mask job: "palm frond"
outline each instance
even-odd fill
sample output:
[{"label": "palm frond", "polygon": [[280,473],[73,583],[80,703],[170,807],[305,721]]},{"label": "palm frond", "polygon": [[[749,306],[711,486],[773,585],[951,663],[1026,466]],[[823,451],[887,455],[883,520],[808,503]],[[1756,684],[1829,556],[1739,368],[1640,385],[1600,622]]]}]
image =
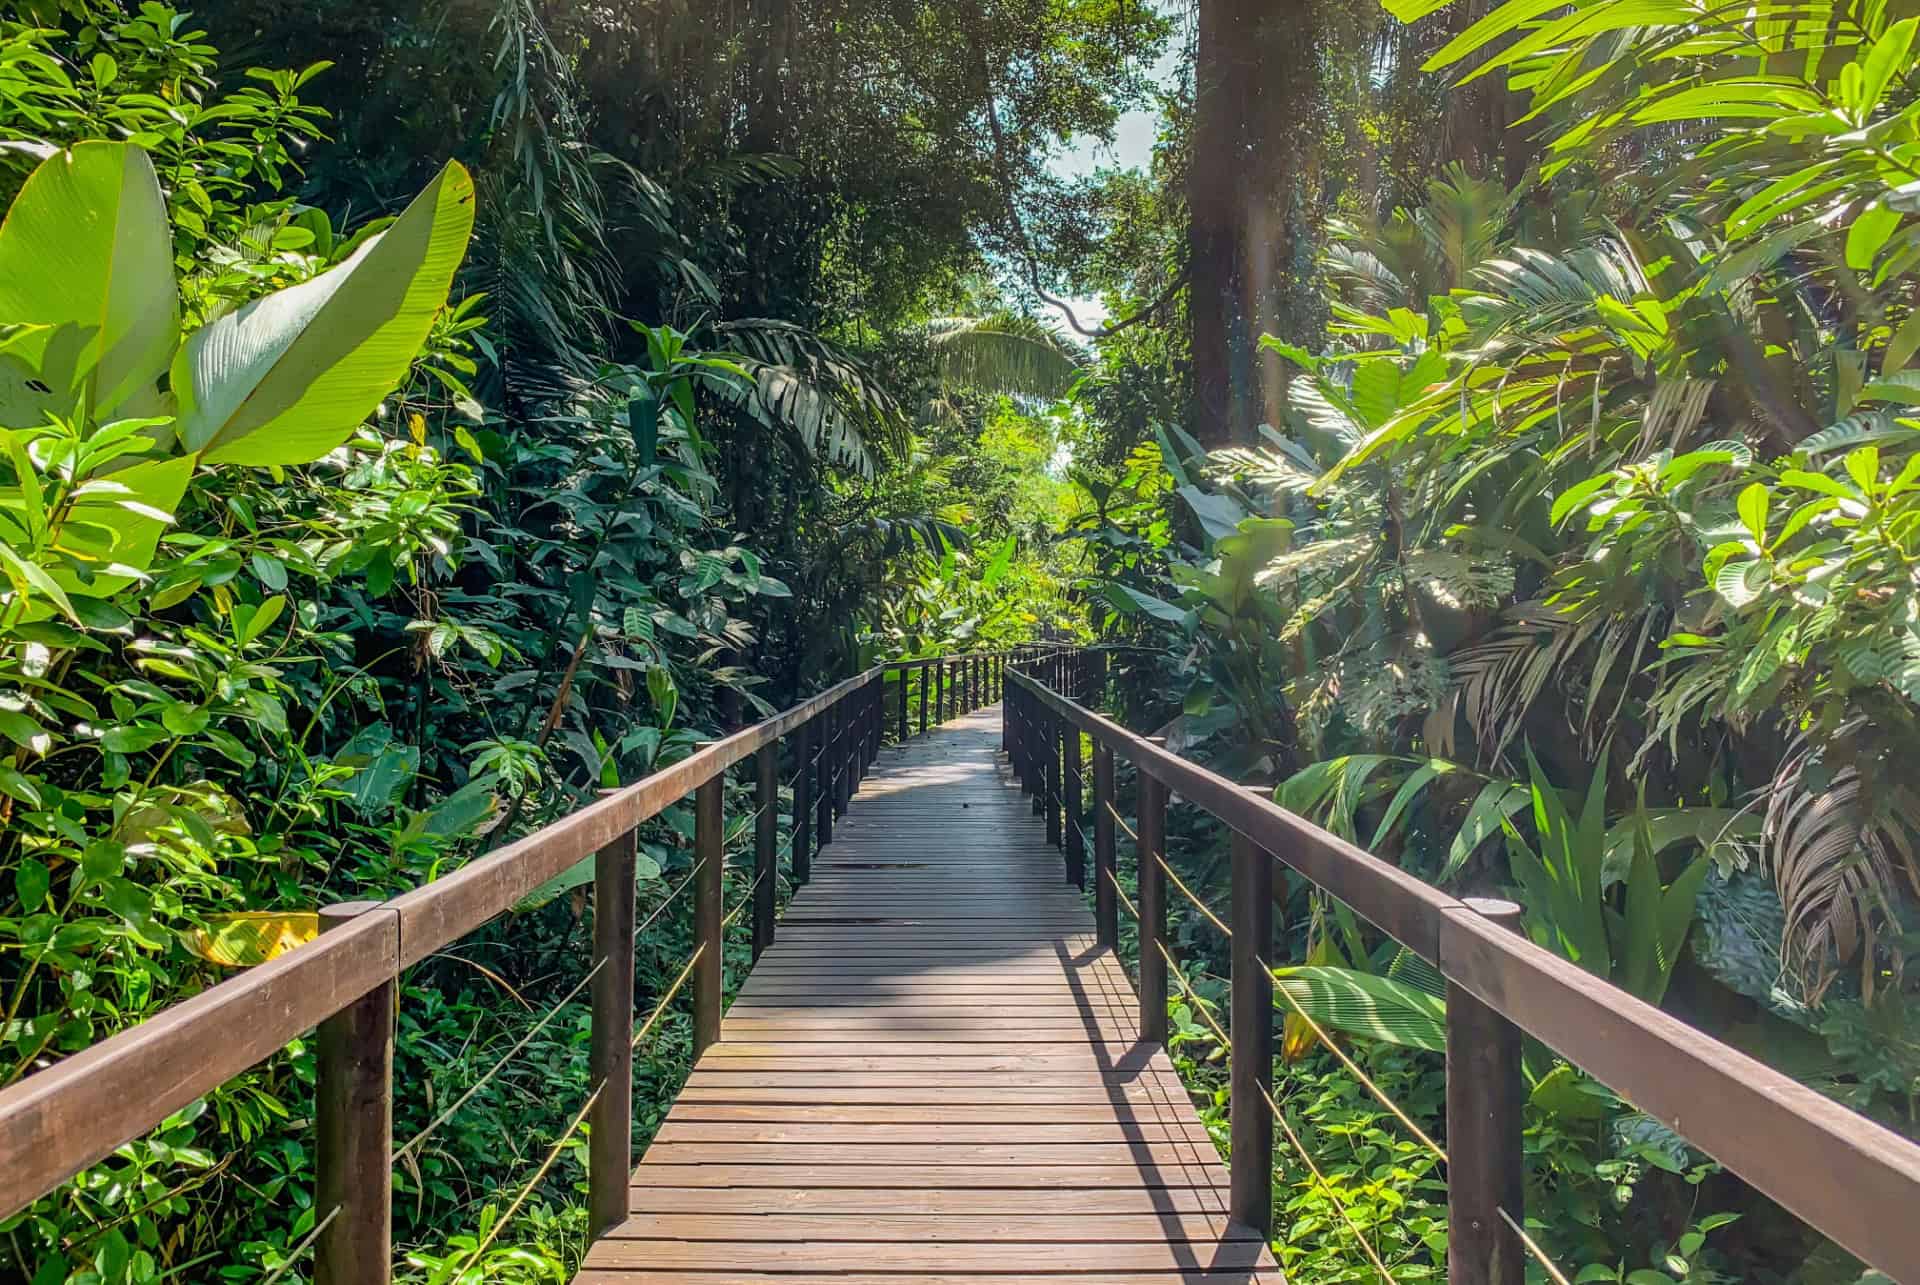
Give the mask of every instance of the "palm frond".
[{"label": "palm frond", "polygon": [[1079,375],[1087,355],[1077,345],[1038,319],[1019,314],[1005,313],[986,316],[945,318],[930,322],[926,331],[943,389],[963,388],[984,393],[1051,399],[1065,395]]},{"label": "palm frond", "polygon": [[1449,658],[1461,705],[1483,753],[1496,762],[1520,731],[1527,712],[1555,674],[1568,667],[1573,655],[1608,619],[1601,613],[1576,613],[1536,599],[1518,604],[1503,613],[1503,621],[1482,641],[1455,652]]},{"label": "palm frond", "polygon": [[[1857,746],[1849,744],[1867,731],[1866,719],[1853,719],[1824,742],[1803,733],[1793,741],[1770,786],[1763,836],[1766,856],[1786,916],[1781,955],[1807,980],[1810,999],[1817,1003],[1841,966],[1860,960],[1863,993],[1872,998],[1880,933],[1890,925],[1894,885],[1904,879],[1909,888],[1920,887],[1920,873],[1912,836],[1920,826],[1920,797],[1904,784],[1871,781],[1861,769]],[[1834,752],[1847,745],[1845,756]]]},{"label": "palm frond", "polygon": [[746,357],[751,380],[719,379],[710,383],[721,396],[769,427],[788,430],[807,453],[871,476],[879,456],[898,458],[904,455],[911,434],[907,417],[868,360],[797,324],[773,319],[751,318],[717,324],[714,329]]}]

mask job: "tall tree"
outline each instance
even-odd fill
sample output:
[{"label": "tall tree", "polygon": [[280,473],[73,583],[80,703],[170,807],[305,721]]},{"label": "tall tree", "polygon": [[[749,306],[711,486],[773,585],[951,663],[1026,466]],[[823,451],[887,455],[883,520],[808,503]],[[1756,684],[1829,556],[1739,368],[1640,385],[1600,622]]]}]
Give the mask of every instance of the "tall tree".
[{"label": "tall tree", "polygon": [[1289,336],[1303,318],[1293,299],[1303,276],[1299,236],[1311,158],[1318,143],[1318,12],[1314,0],[1202,0],[1198,7],[1193,144],[1188,183],[1193,391],[1188,428],[1205,445],[1253,441],[1261,422],[1278,422],[1285,401],[1279,364],[1261,360],[1257,340],[1263,332]]}]

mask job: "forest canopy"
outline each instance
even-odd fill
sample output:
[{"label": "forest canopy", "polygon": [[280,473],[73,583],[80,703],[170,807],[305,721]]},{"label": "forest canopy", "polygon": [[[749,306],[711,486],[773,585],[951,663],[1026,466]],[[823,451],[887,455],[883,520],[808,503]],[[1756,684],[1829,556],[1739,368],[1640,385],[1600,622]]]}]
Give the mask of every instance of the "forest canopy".
[{"label": "forest canopy", "polygon": [[[313,937],[319,906],[407,892],[869,665],[1050,640],[1102,645],[1116,658],[1115,717],[1449,892],[1513,897],[1530,940],[1908,1137],[1920,1137],[1920,1032],[1913,1015],[1920,798],[1905,767],[1920,750],[1920,311],[1920,16],[1885,0],[1705,5],[1689,0],[1195,0],[728,0],[371,0],[351,5],[19,0],[0,21],[0,1089]],[[588,867],[402,978],[396,1104],[395,1278],[412,1283],[567,1282],[587,1239],[571,1113],[587,1068],[578,968],[591,930]],[[1350,1058],[1433,1133],[1443,1118],[1438,977],[1304,880],[1279,905],[1286,1009],[1278,1082],[1312,1164],[1277,1181],[1275,1252],[1294,1281],[1436,1280],[1447,1272],[1445,1172],[1353,1087]],[[304,1281],[314,1209],[312,1042],[298,1042],[0,1225],[0,1279],[57,1285]],[[1575,1282],[1884,1280],[1549,1049],[1527,1050],[1528,1231]],[[1177,998],[1170,1051],[1223,1143],[1223,1070],[1204,995]],[[643,916],[691,874],[694,815],[682,801],[640,833],[637,894]],[[635,1068],[639,1147],[685,1078],[692,1032],[674,1012]],[[1224,895],[1226,830],[1176,810],[1168,859],[1202,897]],[[639,992],[666,991],[692,931],[671,917],[641,944]],[[1224,972],[1227,946],[1202,915],[1178,912],[1172,934],[1199,971]],[[1138,163],[1070,167],[1145,112],[1155,139]],[[729,986],[751,965],[744,928],[727,948]]]}]

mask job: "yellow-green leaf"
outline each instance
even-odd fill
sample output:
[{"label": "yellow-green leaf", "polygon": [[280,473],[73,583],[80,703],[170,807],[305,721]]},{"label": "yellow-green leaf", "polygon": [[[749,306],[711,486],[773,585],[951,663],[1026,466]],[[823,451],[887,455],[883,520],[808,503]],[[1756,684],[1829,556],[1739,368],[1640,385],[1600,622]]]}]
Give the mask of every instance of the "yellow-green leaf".
[{"label": "yellow-green leaf", "polygon": [[40,424],[48,411],[67,415],[81,396],[92,414],[102,419],[137,395],[151,396],[178,339],[178,302],[164,199],[146,151],[130,143],[91,141],[50,156],[35,169],[12,202],[0,231],[0,319],[52,328],[61,333],[46,344],[35,380],[0,380],[0,409],[11,424]]},{"label": "yellow-green leaf", "polygon": [[442,307],[467,245],[474,218],[473,180],[463,167],[451,162],[388,228],[368,239],[347,261],[313,279],[273,294],[217,319],[190,337],[173,364],[172,385],[180,401],[180,432],[186,446],[209,462],[286,466],[313,461],[342,444],[404,377]]},{"label": "yellow-green leaf", "polygon": [[284,911],[250,911],[214,915],[207,918],[205,927],[182,935],[187,949],[200,958],[225,967],[250,967],[266,962],[315,939],[319,933],[319,918],[316,912]]},{"label": "yellow-green leaf", "polygon": [[1865,271],[1871,268],[1880,249],[1899,226],[1901,214],[1876,201],[1855,217],[1848,231],[1845,246],[1845,259],[1848,266],[1857,271]]}]

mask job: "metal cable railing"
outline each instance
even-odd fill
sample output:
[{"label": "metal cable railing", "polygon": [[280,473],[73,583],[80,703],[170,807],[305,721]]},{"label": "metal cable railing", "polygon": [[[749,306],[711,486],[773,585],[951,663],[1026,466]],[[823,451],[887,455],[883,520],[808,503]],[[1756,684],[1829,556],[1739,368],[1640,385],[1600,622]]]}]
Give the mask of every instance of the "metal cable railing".
[{"label": "metal cable railing", "polygon": [[[1171,864],[1165,849],[1165,815],[1170,785],[1179,785],[1179,795],[1245,834],[1258,831],[1237,821],[1239,789],[1177,759],[1184,771],[1163,777],[1165,748],[1126,733],[1039,686],[1037,671],[1009,684],[1007,747],[1016,775],[1035,797],[1035,811],[1047,813],[1049,834],[1066,850],[1071,879],[1084,835],[1082,792],[1091,784],[1095,858],[1096,918],[1123,910],[1140,925],[1142,961],[1142,1034],[1149,1039],[1168,1036],[1163,1019],[1156,1032],[1149,997],[1166,994],[1164,980],[1150,987],[1146,959],[1159,965],[1161,979],[1171,976],[1210,1035],[1232,1059],[1236,1044],[1168,947],[1165,924],[1144,921],[1142,907],[1150,905],[1155,920],[1165,920],[1168,885],[1233,948],[1236,980],[1244,964],[1260,982],[1266,998],[1244,1013],[1233,981],[1208,974],[1209,980],[1225,984],[1238,1020],[1261,1021],[1255,1014],[1278,1007],[1301,1020],[1313,1036],[1434,1161],[1445,1167],[1448,1152],[1338,1043],[1302,1003],[1282,970],[1240,940],[1242,853],[1236,839],[1234,923],[1213,908]],[[1262,1074],[1246,1077],[1233,1071],[1235,1216],[1267,1223],[1266,1187],[1243,1179],[1241,1124],[1247,1101],[1257,1101],[1341,1217],[1375,1271],[1388,1283],[1395,1277],[1306,1147]],[[1512,1233],[1515,1249],[1534,1259],[1548,1278],[1560,1285],[1568,1279],[1510,1209],[1492,1201],[1480,1206],[1488,1220]],[[1127,753],[1142,771],[1141,823],[1137,829],[1115,806],[1112,763],[1115,749]],[[1138,905],[1119,883],[1114,850],[1116,832],[1132,841],[1143,863]],[[1082,746],[1070,742],[1090,733],[1096,758],[1091,776],[1079,768]],[[1069,689],[1077,686],[1073,668],[1055,661],[1041,667]],[[1258,942],[1270,929],[1270,911],[1248,920]],[[1273,858],[1249,842],[1246,857],[1253,869]],[[1100,920],[1103,944],[1116,945],[1118,936],[1110,918]],[[1272,1057],[1271,1025],[1259,1047]],[[1255,881],[1248,889],[1264,899],[1268,884]],[[1191,789],[1188,782],[1204,775],[1211,788]],[[1402,927],[1397,917],[1385,915],[1390,927]],[[1141,839],[1153,821],[1150,841]],[[1312,869],[1300,870],[1318,882]]]},{"label": "metal cable railing", "polygon": [[602,958],[555,1004],[546,1011],[501,1058],[497,1060],[447,1107],[392,1153],[391,1162],[397,1165],[406,1159],[517,1057],[560,1012],[578,996],[604,967],[607,961]]},{"label": "metal cable railing", "polygon": [[[1386,1111],[1394,1117],[1430,1155],[1444,1166],[1448,1161],[1447,1153],[1327,1032],[1293,995],[1277,969],[1256,952],[1255,960],[1276,982],[1272,990],[1284,1000],[1293,1015],[1304,1021],[1320,1045],[1328,1050]],[[1189,904],[1226,938],[1231,939],[1232,930],[1205,901],[1177,874],[1163,856],[1157,853],[1153,857],[1160,870],[1185,897]],[[1568,1285],[1563,1272],[1505,1208],[1497,1209],[1501,1216],[1513,1229],[1527,1251],[1557,1285]],[[1169,967],[1230,1055],[1231,1043],[1204,1007],[1204,1001],[1189,986],[1185,975],[1158,941]],[[1209,973],[1205,975],[1230,987],[1230,981]],[[1278,1108],[1269,1095],[1269,1104],[1277,1114]]]},{"label": "metal cable railing", "polygon": [[[1345,1201],[1327,1180],[1269,1090],[1262,1084],[1260,1090],[1271,1115],[1315,1181],[1338,1211],[1364,1253],[1388,1285],[1396,1285],[1395,1278],[1353,1218]],[[1156,940],[1155,945],[1179,987],[1193,1002],[1193,1006],[1223,1048],[1231,1054],[1232,1042],[1163,943]]]},{"label": "metal cable railing", "polygon": [[1229,940],[1233,937],[1232,929],[1185,883],[1161,854],[1156,853],[1152,856],[1160,870],[1187,899],[1192,906],[1225,938]]},{"label": "metal cable railing", "polygon": [[[693,753],[390,901],[322,907],[319,938],[182,1001],[161,1021],[144,1022],[0,1090],[0,1220],[11,1216],[178,1111],[315,1029],[315,1118],[354,1119],[356,1128],[321,1130],[314,1156],[316,1209],[330,1210],[285,1260],[312,1251],[316,1276],[334,1277],[386,1242],[392,1225],[393,1165],[415,1165],[438,1133],[546,1033],[567,1006],[592,997],[588,1047],[599,1083],[554,1153],[590,1118],[589,1233],[598,1236],[625,1214],[630,1169],[631,1099],[613,1077],[630,1075],[630,1053],[658,1029],[669,1004],[690,990],[695,1055],[718,1037],[723,995],[722,940],[750,912],[755,955],[773,941],[780,879],[805,884],[811,852],[831,840],[833,823],[890,731],[907,733],[911,679],[920,677],[922,724],[936,702],[942,717],[975,709],[1002,694],[1010,664],[1045,652],[1024,648],[873,667],[789,708],[697,748]],[[591,863],[594,953],[591,968],[421,1130],[395,1150],[391,1141],[395,1086],[389,1082],[405,971],[443,952],[583,862]],[[695,804],[694,867],[636,926],[633,912],[639,829],[691,796]],[[636,1030],[632,971],[638,939],[690,894],[695,904],[693,953]],[[751,830],[755,872],[743,901],[726,914],[726,853]],[[728,827],[726,775],[750,759],[759,771],[754,803]],[[462,960],[501,986],[534,1014],[507,979],[471,959]],[[787,749],[798,772],[782,790],[778,763]],[[155,1064],[186,1068],[158,1084],[151,1075]],[[792,810],[784,836],[768,816]]]},{"label": "metal cable railing", "polygon": [[595,1087],[535,1172],[516,1194],[506,1210],[487,1230],[458,1270],[450,1274],[446,1279],[458,1281],[480,1261],[502,1231],[513,1219],[532,1192],[546,1176],[600,1099],[608,1085],[603,1081]]},{"label": "metal cable railing", "polygon": [[685,962],[680,972],[661,997],[649,1016],[632,1037],[631,1048],[636,1049],[662,1017],[672,1000],[686,983],[707,949],[707,943],[700,943]]},{"label": "metal cable railing", "polygon": [[[1393,1116],[1431,1156],[1444,1166],[1449,1160],[1446,1152],[1329,1034],[1295,998],[1274,966],[1255,952],[1256,962],[1275,980],[1274,992],[1284,1000],[1291,1012],[1306,1024],[1322,1047],[1326,1048],[1387,1112]],[[1195,909],[1229,940],[1233,931],[1218,915],[1173,869],[1163,856],[1156,853],[1153,858],[1163,873]],[[1555,1282],[1565,1282],[1564,1274],[1545,1252],[1503,1207],[1497,1211],[1514,1229],[1528,1252]],[[1184,975],[1168,953],[1167,963],[1199,1008],[1203,1002],[1186,984]],[[1230,1051],[1231,1045],[1204,1009],[1200,1009]],[[1230,986],[1230,981],[1209,974],[1211,979]]]},{"label": "metal cable railing", "polygon": [[334,1205],[326,1216],[318,1221],[299,1242],[290,1248],[281,1264],[261,1281],[259,1285],[276,1285],[302,1258],[340,1214],[344,1206]]}]

